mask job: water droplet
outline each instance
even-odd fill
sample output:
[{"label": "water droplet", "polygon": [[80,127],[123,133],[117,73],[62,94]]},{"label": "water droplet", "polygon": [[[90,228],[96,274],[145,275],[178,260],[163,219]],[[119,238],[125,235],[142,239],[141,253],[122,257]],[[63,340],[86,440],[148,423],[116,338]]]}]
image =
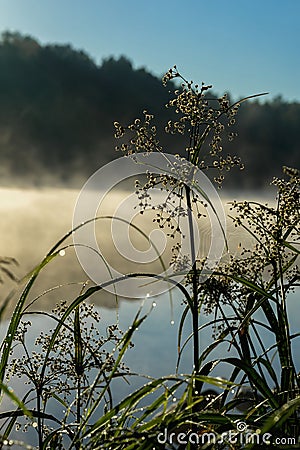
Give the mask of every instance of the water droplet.
[{"label": "water droplet", "polygon": [[174,323],[174,320],[171,320],[170,323],[172,325],[174,325],[175,321]]},{"label": "water droplet", "polygon": [[155,301],[152,303],[153,308],[154,307],[158,306],[157,305]]},{"label": "water droplet", "polygon": [[175,402],[177,401],[176,397],[173,397],[172,401]]},{"label": "water droplet", "polygon": [[37,428],[38,427],[38,423],[37,422],[33,422],[32,425],[33,428]]},{"label": "water droplet", "polygon": [[65,252],[66,254],[65,250],[60,250],[59,253],[59,255],[63,257],[64,255],[65,257]]}]

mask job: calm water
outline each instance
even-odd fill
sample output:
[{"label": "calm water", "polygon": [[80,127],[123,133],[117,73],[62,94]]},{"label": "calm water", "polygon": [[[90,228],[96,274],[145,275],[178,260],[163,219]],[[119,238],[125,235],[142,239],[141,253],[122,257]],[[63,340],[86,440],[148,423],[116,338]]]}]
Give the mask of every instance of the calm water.
[{"label": "calm water", "polygon": [[[39,263],[51,247],[66,233],[72,228],[72,218],[78,192],[74,190],[51,189],[32,190],[8,189],[0,188],[0,233],[1,237],[0,256],[13,256],[19,263],[19,267],[13,268],[15,274],[20,278],[30,271],[35,265]],[[64,257],[58,257],[45,268],[42,272],[31,299],[50,288],[59,285],[65,285],[53,294],[49,293],[43,296],[36,305],[50,310],[60,295],[70,298],[80,292],[80,286],[73,286],[77,282],[84,282],[88,278],[81,268],[72,247],[69,247]],[[111,220],[103,220],[98,222],[95,231],[102,252],[109,263],[123,273],[140,270],[140,264],[126,260],[114,249],[115,243],[111,237]],[[117,192],[106,198],[101,206],[99,214],[103,216],[112,214],[117,206],[129,194]],[[201,219],[201,226],[200,253],[205,255],[210,244],[211,237],[208,219]],[[236,253],[240,252],[239,244],[241,239],[240,235],[232,225],[228,218],[227,234],[231,252]],[[133,223],[148,235],[154,227],[152,220],[154,215],[142,216],[137,213]],[[130,238],[139,251],[145,252],[149,244],[138,232],[132,233],[130,228]],[[93,300],[98,304],[114,308],[115,302],[109,295],[103,294]],[[118,234],[117,228],[117,238],[127,245],[127,240],[126,232],[121,227]],[[164,263],[168,264],[171,255],[169,242],[174,243],[169,239]],[[143,266],[143,270],[159,272],[155,269],[162,269],[150,264]],[[9,291],[13,285],[7,282],[2,288],[2,295]],[[223,201],[227,212],[229,207],[227,201],[235,198],[227,196]],[[71,245],[73,240],[69,239],[64,243]],[[69,283],[74,284],[65,286]]]},{"label": "calm water", "polygon": [[[20,266],[13,269],[20,278],[37,264],[57,240],[72,227],[72,215],[78,192],[71,190],[32,190],[0,189],[0,233],[2,237],[0,251],[0,255],[16,257]],[[147,319],[134,336],[135,347],[127,352],[125,361],[133,372],[155,376],[160,376],[175,373],[177,354],[177,334],[179,321],[183,310],[181,295],[174,289],[172,293],[172,302],[166,293],[158,297],[132,301],[122,300],[117,309],[113,296],[105,292],[92,298],[101,315],[100,328],[105,335],[106,326],[118,321],[122,330],[128,329],[138,309],[142,306],[144,312],[149,311],[154,300],[156,305]],[[71,300],[78,295],[87,277],[81,268],[72,249],[68,249],[65,256],[56,258],[42,273],[30,298],[31,302],[36,298],[30,311],[51,310],[60,300]],[[29,316],[32,323],[28,342],[32,343],[41,330],[45,330],[54,326],[50,318],[33,315]],[[289,307],[292,331],[296,332],[300,329],[299,292],[289,297]],[[119,383],[114,393],[116,400],[122,398],[134,388],[143,383],[143,379],[135,378],[130,385]],[[187,345],[178,373],[189,373],[192,368],[192,348]],[[239,252],[241,237],[229,223],[228,234],[232,251]],[[205,348],[211,340],[211,330],[207,329],[201,335],[201,348]],[[228,343],[214,353],[215,358],[233,355],[229,352]],[[228,369],[224,366],[215,370],[214,375],[227,377]],[[14,285],[8,282],[2,288],[3,297]],[[184,331],[184,337],[188,336],[191,330],[190,319],[188,319]],[[300,346],[295,342],[294,353],[298,364]],[[24,388],[19,383],[13,386],[20,395]],[[263,339],[272,345],[272,336],[266,334]],[[200,319],[202,324],[210,319],[202,315]],[[99,230],[104,236],[108,229],[104,227]],[[1,332],[2,337],[6,326],[4,321]],[[7,408],[5,399],[1,409]],[[48,289],[57,286],[54,290],[44,293]],[[12,302],[8,316],[13,307]]]}]

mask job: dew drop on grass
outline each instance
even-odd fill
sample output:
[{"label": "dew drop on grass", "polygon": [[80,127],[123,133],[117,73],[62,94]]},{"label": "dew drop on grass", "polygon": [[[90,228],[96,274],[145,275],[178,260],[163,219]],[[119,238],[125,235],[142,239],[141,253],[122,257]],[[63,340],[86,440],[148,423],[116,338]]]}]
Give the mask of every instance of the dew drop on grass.
[{"label": "dew drop on grass", "polygon": [[86,440],[91,438],[91,434],[89,434],[82,439],[85,439]]}]

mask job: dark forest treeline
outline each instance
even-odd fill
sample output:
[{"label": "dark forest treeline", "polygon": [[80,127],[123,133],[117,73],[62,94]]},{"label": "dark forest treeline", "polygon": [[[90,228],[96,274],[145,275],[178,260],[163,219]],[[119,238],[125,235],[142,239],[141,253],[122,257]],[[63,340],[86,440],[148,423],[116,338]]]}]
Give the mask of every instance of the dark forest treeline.
[{"label": "dark forest treeline", "polygon": [[[113,150],[115,145],[113,123],[116,119],[123,124],[142,114],[145,108],[154,115],[162,130],[171,112],[163,107],[169,99],[168,89],[162,86],[161,80],[142,69],[135,70],[129,60],[123,56],[117,60],[112,57],[105,59],[99,67],[85,52],[74,50],[70,45],[50,45],[42,46],[32,37],[7,32],[2,34],[0,48],[0,184],[15,183],[27,181],[39,184],[62,181],[66,183],[85,178],[102,165],[120,155]],[[228,143],[228,150],[241,157],[246,166],[246,172],[233,171],[225,186],[232,187],[258,188],[274,175],[280,174],[282,165],[299,167],[300,157],[298,138],[300,119],[300,103],[286,103],[281,97],[270,101],[243,103],[237,118],[238,137],[232,143]],[[180,152],[181,141],[163,141],[171,146],[168,151]]]}]

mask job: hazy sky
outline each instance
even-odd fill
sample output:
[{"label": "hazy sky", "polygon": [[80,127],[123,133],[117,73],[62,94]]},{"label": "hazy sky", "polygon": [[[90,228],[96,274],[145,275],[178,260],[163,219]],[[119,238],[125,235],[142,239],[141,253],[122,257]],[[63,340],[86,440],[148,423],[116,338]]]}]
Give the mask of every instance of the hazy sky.
[{"label": "hazy sky", "polygon": [[217,94],[228,90],[236,97],[266,91],[270,92],[270,98],[280,94],[287,100],[300,100],[300,0],[180,0],[47,0],[0,0],[0,32],[5,30],[18,31],[31,35],[43,43],[70,43],[76,48],[85,50],[100,64],[102,59],[111,55],[124,55],[131,59],[135,67],[145,67],[156,75],[161,75],[175,64],[187,78],[213,84]]}]

